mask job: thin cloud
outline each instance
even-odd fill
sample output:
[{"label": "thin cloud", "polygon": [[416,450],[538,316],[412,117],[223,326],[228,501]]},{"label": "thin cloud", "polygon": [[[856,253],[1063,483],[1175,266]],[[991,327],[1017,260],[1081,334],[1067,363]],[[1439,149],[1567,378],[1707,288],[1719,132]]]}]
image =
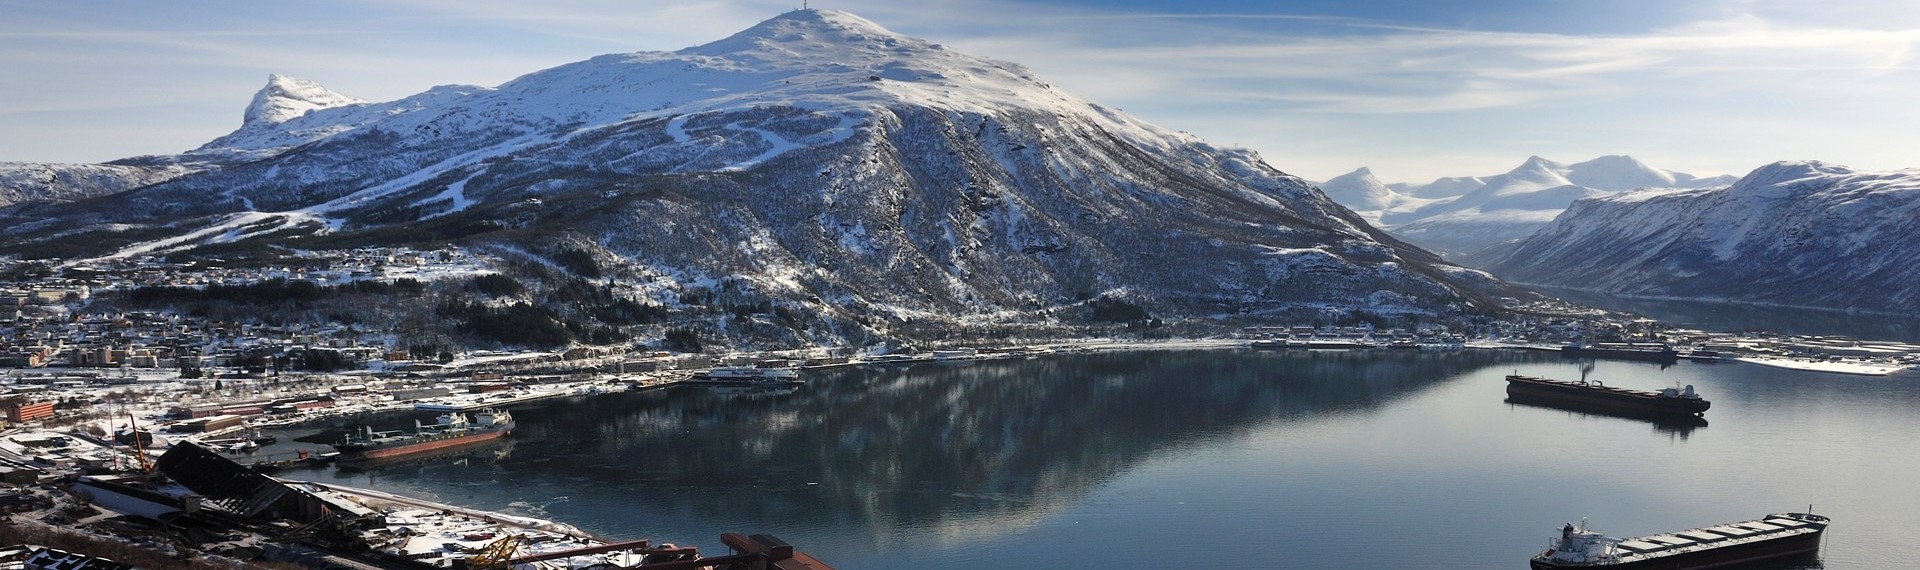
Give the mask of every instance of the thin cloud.
[{"label": "thin cloud", "polygon": [[[1150,121],[1227,143],[1250,145],[1270,157],[1304,155],[1292,130],[1310,128],[1324,136],[1375,137],[1341,144],[1358,148],[1382,148],[1381,140],[1421,140],[1441,121],[1470,118],[1480,138],[1535,144],[1622,112],[1645,124],[1710,125],[1732,137],[1758,113],[1808,109],[1893,118],[1851,125],[1860,140],[1908,140],[1892,130],[1912,114],[1898,95],[1920,91],[1913,55],[1920,29],[1858,29],[1828,20],[1761,17],[1778,6],[1741,6],[1719,18],[1635,34],[1524,33],[1440,28],[1317,14],[1118,13],[1006,0],[930,0],[912,3],[848,0],[833,4],[898,31],[972,53],[1027,65],[1042,79],[1097,102],[1134,111]],[[134,17],[74,19],[86,11],[46,9],[0,24],[0,89],[17,94],[0,101],[0,117],[51,111],[126,108],[126,85],[142,85],[140,99],[160,104],[201,104],[204,114],[235,117],[269,70],[308,77],[349,95],[375,100],[397,99],[442,83],[493,85],[532,71],[605,53],[673,50],[714,41],[797,6],[797,2],[752,0],[530,3],[505,0],[348,0],[320,9],[268,5],[215,12],[126,6],[172,18],[156,24]],[[206,133],[194,130],[169,147],[140,149],[98,159],[198,146]],[[15,140],[49,140],[98,153],[109,142],[26,135]],[[1742,147],[1753,162],[1783,158],[1788,149]],[[47,153],[48,142],[0,147],[7,152]],[[1636,144],[1657,145],[1662,137],[1646,132]],[[1458,150],[1429,146],[1434,156],[1454,156]],[[1390,130],[1398,123],[1421,125],[1406,131]],[[1730,140],[1727,151],[1750,141]]]},{"label": "thin cloud", "polygon": [[[1913,46],[1920,41],[1920,31],[1872,31],[1789,28],[1744,22],[1710,24],[1635,36],[1591,36],[1473,31],[1419,32],[1359,36],[1279,37],[1253,44],[1153,45],[1136,48],[1084,48],[1056,39],[1024,49],[1003,38],[995,49],[1042,54],[1026,63],[1051,76],[1049,69],[1067,70],[1059,83],[1090,88],[1094,99],[1166,97],[1172,91],[1216,101],[1252,91],[1239,87],[1252,82],[1280,91],[1253,99],[1307,101],[1309,111],[1404,113],[1576,101],[1596,96],[1614,97],[1639,89],[1663,89],[1657,82],[1676,76],[1759,75],[1769,71],[1881,72],[1909,68]],[[1307,85],[1314,95],[1284,94]],[[1600,81],[1612,87],[1595,90]]]}]

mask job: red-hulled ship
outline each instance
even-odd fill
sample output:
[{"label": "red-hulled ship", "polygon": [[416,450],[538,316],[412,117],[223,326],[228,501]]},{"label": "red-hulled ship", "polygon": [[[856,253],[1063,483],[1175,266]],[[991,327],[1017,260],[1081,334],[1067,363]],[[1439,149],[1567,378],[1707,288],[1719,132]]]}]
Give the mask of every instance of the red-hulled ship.
[{"label": "red-hulled ship", "polygon": [[1577,568],[1602,568],[1612,570],[1640,570],[1645,569],[1684,570],[1744,567],[1755,563],[1816,556],[1829,518],[1809,513],[1782,513],[1747,521],[1628,539],[1612,538],[1573,524],[1566,525],[1546,549],[1530,560],[1532,570],[1553,570]]},{"label": "red-hulled ship", "polygon": [[416,421],[415,430],[376,431],[364,426],[358,431],[348,434],[338,443],[332,444],[339,452],[338,460],[345,461],[376,459],[430,451],[493,440],[510,434],[516,424],[510,414],[503,410],[485,410],[474,414],[472,419],[458,411],[439,415],[435,424],[423,425]]},{"label": "red-hulled ship", "polygon": [[1608,386],[1599,381],[1580,380],[1568,381],[1509,374],[1507,391],[1510,399],[1524,403],[1540,403],[1642,415],[1697,415],[1706,411],[1712,404],[1696,393],[1691,385],[1681,388],[1669,388],[1652,392]]}]

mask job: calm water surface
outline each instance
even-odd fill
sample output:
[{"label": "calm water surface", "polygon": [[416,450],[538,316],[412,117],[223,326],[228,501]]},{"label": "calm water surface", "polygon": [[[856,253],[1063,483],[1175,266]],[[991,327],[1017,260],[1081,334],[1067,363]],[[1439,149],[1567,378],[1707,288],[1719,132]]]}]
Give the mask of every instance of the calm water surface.
[{"label": "calm water surface", "polygon": [[[1589,517],[1592,527],[1619,536],[1650,534],[1807,508],[1835,518],[1824,547],[1824,568],[1894,568],[1910,563],[1904,545],[1920,509],[1920,376],[1864,377],[1815,374],[1739,364],[1596,363],[1588,377],[1638,389],[1690,383],[1714,403],[1705,426],[1669,425],[1505,403],[1503,377],[1510,372],[1577,379],[1580,366],[1550,353],[1507,351],[1270,352],[1198,350],[1084,354],[957,366],[853,369],[809,376],[810,385],[787,394],[690,389],[608,395],[513,409],[521,425],[511,440],[461,453],[361,471],[293,471],[286,476],[381,489],[455,504],[562,520],[612,539],[649,538],[719,550],[720,532],[772,532],[844,570],[910,568],[1159,568],[1172,561],[1185,568],[1522,568],[1562,523]],[[412,420],[398,414],[365,419],[383,428]]]}]

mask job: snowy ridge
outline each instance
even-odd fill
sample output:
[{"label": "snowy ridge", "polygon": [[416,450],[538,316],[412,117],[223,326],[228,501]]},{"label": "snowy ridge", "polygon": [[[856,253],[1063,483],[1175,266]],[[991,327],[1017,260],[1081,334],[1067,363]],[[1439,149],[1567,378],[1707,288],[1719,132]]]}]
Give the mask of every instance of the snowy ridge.
[{"label": "snowy ridge", "polygon": [[1876,312],[1912,312],[1920,301],[1920,169],[1870,173],[1812,160],[1765,165],[1727,187],[1702,189],[1650,189],[1581,201],[1490,267],[1497,274],[1520,281],[1630,295],[1711,299]]},{"label": "snowy ridge", "polygon": [[29,201],[68,201],[112,194],[174,178],[190,171],[189,167],[177,164],[141,165],[99,164],[67,164],[0,162],[0,206]]}]

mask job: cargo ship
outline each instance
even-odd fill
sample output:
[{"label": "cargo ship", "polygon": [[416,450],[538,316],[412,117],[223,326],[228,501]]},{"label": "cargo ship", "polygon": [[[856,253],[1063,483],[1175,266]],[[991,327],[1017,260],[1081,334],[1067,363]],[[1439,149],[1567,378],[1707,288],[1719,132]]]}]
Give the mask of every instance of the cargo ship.
[{"label": "cargo ship", "polygon": [[503,410],[485,410],[474,414],[472,420],[463,412],[451,412],[439,415],[433,425],[422,425],[416,420],[414,430],[376,431],[364,425],[359,431],[347,434],[339,443],[331,444],[339,453],[338,460],[344,462],[378,459],[431,451],[494,440],[511,434],[516,424],[510,414]]},{"label": "cargo ship", "polygon": [[1597,380],[1566,381],[1519,375],[1507,375],[1509,398],[1517,402],[1550,405],[1557,407],[1576,407],[1593,410],[1645,416],[1686,415],[1700,415],[1710,408],[1711,403],[1696,393],[1691,385],[1680,388],[1668,388],[1653,392],[1608,386]]},{"label": "cargo ship", "polygon": [[1608,537],[1585,528],[1585,523],[1565,525],[1545,550],[1530,559],[1530,568],[1537,570],[1580,568],[1602,568],[1612,570],[1658,569],[1671,570],[1741,567],[1756,563],[1817,556],[1823,533],[1829,523],[1828,517],[1806,513],[1769,514],[1760,519],[1627,539]]},{"label": "cargo ship", "polygon": [[1634,360],[1658,362],[1670,364],[1679,362],[1679,352],[1668,345],[1660,343],[1629,343],[1600,343],[1587,345],[1571,344],[1563,346],[1561,350],[1562,356],[1573,358],[1596,358]]},{"label": "cargo ship", "polygon": [[797,386],[804,383],[798,379],[798,369],[784,367],[717,367],[695,375],[682,383],[687,385],[706,386],[763,386],[772,387]]}]

